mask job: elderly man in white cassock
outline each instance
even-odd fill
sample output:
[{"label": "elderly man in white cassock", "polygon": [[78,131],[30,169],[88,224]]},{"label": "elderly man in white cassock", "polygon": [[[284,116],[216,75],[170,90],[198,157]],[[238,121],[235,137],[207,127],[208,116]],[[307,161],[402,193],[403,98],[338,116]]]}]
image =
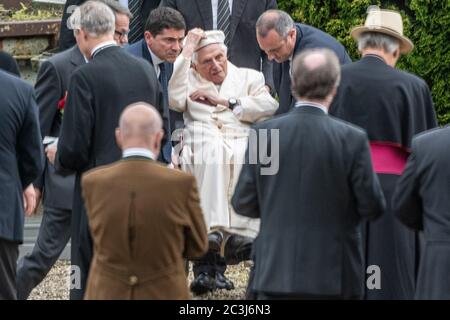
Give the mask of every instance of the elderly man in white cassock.
[{"label": "elderly man in white cassock", "polygon": [[[251,124],[271,117],[279,106],[265,87],[265,80],[263,74],[254,70],[234,66],[227,58],[227,48],[224,44],[224,35],[222,31],[204,31],[200,29],[193,29],[188,33],[183,51],[174,64],[174,72],[169,84],[169,104],[172,109],[183,113],[185,125],[183,132],[182,147],[180,162],[182,169],[193,174],[197,180],[200,192],[201,203],[206,224],[209,229],[209,251],[203,258],[194,262],[194,279],[190,286],[193,294],[201,294],[217,289],[234,289],[233,283],[224,276],[227,263],[235,263],[249,258],[252,240],[259,230],[259,220],[245,218],[236,214],[231,207],[230,202],[244,160]],[[223,250],[225,257],[220,254]]]}]

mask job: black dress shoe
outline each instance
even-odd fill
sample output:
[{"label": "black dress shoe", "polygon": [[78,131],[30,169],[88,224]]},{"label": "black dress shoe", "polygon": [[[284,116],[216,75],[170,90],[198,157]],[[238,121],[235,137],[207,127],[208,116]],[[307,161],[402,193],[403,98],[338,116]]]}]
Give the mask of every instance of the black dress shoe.
[{"label": "black dress shoe", "polygon": [[223,238],[223,236],[221,232],[219,231],[215,231],[208,234],[208,250],[211,251],[218,253],[220,252],[222,244]]},{"label": "black dress shoe", "polygon": [[192,282],[190,286],[190,290],[196,295],[199,295],[204,294],[215,289],[215,278],[206,273],[202,272],[197,276],[195,278]]},{"label": "black dress shoe", "polygon": [[224,250],[224,254],[225,260],[227,265],[233,265],[238,264],[243,261],[251,260],[251,255],[253,240],[252,238],[239,235],[231,235],[227,240],[225,244]]},{"label": "black dress shoe", "polygon": [[230,290],[234,289],[234,285],[232,281],[225,277],[222,273],[218,272],[216,272],[215,283],[217,289],[223,289]]}]

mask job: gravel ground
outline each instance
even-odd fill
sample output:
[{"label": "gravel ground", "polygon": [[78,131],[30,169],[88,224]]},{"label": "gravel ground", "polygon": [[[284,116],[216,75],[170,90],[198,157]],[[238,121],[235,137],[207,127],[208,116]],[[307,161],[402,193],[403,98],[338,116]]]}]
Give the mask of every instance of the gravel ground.
[{"label": "gravel ground", "polygon": [[[67,300],[69,297],[69,278],[70,266],[68,261],[60,260],[56,264],[40,285],[33,290],[29,298],[31,300]],[[212,293],[197,297],[194,299],[203,300],[236,300],[243,299],[248,279],[248,274],[249,268],[243,263],[237,265],[227,267],[226,276],[235,284],[235,289],[230,291],[224,290],[217,290]],[[191,270],[189,277],[189,281],[191,281],[193,276]]]}]

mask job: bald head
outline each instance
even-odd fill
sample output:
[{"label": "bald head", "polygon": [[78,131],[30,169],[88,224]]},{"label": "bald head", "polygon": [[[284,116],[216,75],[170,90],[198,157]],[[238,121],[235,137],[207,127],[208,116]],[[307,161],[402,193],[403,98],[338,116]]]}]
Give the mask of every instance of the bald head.
[{"label": "bald head", "polygon": [[334,52],[328,49],[312,49],[304,51],[295,58],[293,63],[292,82],[292,89],[295,96],[303,100],[314,100],[318,101],[323,100],[334,94],[340,80],[340,65],[337,57]]},{"label": "bald head", "polygon": [[143,102],[139,102],[128,106],[121,114],[119,122],[119,127],[116,132],[117,141],[122,150],[129,148],[144,148],[149,149],[155,153],[159,153],[159,148],[163,134],[161,117],[156,109],[152,106]]}]

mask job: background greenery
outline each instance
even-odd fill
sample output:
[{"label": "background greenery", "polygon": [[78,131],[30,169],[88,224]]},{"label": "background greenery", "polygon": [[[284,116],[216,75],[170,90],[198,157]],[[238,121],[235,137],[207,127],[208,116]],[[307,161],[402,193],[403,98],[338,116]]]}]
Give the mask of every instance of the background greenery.
[{"label": "background greenery", "polygon": [[410,54],[401,58],[398,67],[402,69],[416,74],[425,79],[432,91],[433,99],[440,123],[445,124],[450,123],[450,0],[416,0],[394,1],[368,0],[278,0],[279,7],[291,14],[295,21],[304,23],[314,26],[327,32],[335,37],[345,45],[353,60],[359,59],[356,45],[349,34],[352,27],[364,24],[367,9],[369,5],[377,5],[383,8],[399,10],[403,16],[405,28],[404,32],[415,44],[415,50]]}]

